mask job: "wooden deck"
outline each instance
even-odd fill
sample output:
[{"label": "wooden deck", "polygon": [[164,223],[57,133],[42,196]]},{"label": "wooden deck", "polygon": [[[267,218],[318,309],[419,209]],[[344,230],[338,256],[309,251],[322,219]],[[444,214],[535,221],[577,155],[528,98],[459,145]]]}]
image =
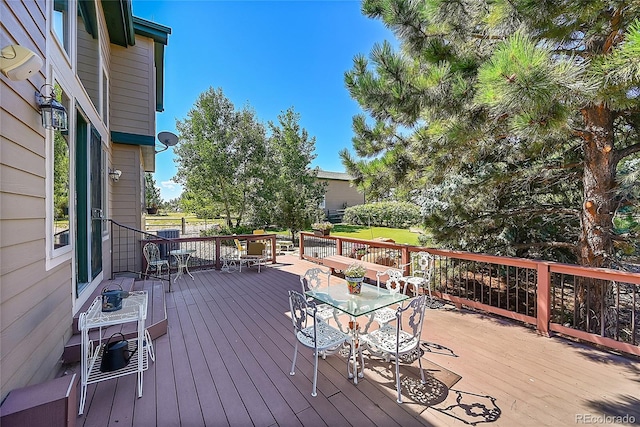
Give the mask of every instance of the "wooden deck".
[{"label": "wooden deck", "polygon": [[[336,355],[320,361],[317,398],[311,397],[313,362],[311,352],[304,348],[299,355],[296,376],[289,376],[294,340],[288,310],[287,290],[300,288],[298,275],[314,265],[287,254],[277,257],[279,264],[266,266],[259,275],[255,269],[243,269],[243,273],[194,272],[195,280],[184,276],[167,296],[168,333],[155,340],[156,360],[144,374],[144,395],[137,399],[135,375],[89,386],[85,415],[76,419],[79,426],[201,426],[205,425],[312,426],[372,425],[383,426],[451,425],[536,426],[574,425],[589,418],[628,414],[640,423],[640,364],[637,360],[602,351],[556,337],[546,338],[517,323],[451,307],[428,311],[423,336],[426,344],[423,359],[430,375],[425,387],[420,384],[416,363],[402,368],[405,404],[396,404],[393,365],[366,358],[365,378],[356,385],[347,378],[345,360]],[[342,279],[332,277],[332,283],[340,283]]]}]

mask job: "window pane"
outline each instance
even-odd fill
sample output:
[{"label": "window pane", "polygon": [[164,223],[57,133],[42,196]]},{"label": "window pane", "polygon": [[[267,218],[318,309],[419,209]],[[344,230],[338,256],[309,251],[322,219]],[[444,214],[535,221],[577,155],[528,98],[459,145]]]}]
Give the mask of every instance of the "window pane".
[{"label": "window pane", "polygon": [[68,2],[67,0],[54,0],[53,21],[53,29],[56,36],[67,53],[69,53],[69,25]]},{"label": "window pane", "polygon": [[[55,130],[53,136],[54,159],[53,160],[53,194],[54,214],[53,235],[54,248],[62,247],[69,244],[69,186],[70,174],[69,163],[70,157],[68,137],[68,132],[64,131]],[[63,92],[59,85],[56,82],[55,89],[56,99],[60,100],[67,110],[69,110],[69,99]]]}]

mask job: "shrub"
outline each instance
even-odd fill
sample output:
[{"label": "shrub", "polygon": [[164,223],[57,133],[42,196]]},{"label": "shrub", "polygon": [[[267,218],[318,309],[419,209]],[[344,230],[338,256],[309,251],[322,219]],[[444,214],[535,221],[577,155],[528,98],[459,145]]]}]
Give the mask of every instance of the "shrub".
[{"label": "shrub", "polygon": [[201,230],[200,234],[202,237],[206,237],[220,235],[248,234],[252,234],[253,228],[248,226],[244,226],[234,227],[230,228],[225,225],[221,225],[215,224],[215,225],[205,230]]},{"label": "shrub", "polygon": [[419,224],[421,220],[420,209],[417,205],[407,202],[378,202],[368,204],[349,207],[345,209],[343,222],[351,224],[378,226],[398,228],[407,228],[413,225]]},{"label": "shrub", "polygon": [[328,222],[320,222],[312,224],[312,229],[317,230],[330,230],[334,227],[332,223]]}]

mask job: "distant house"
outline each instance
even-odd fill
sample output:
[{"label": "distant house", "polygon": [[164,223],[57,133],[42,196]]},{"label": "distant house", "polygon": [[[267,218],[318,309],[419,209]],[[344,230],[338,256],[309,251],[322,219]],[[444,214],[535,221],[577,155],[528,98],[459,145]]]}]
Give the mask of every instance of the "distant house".
[{"label": "distant house", "polygon": [[322,170],[318,170],[317,177],[319,181],[327,183],[324,200],[321,206],[327,216],[331,220],[341,220],[343,211],[346,207],[358,205],[365,203],[365,196],[356,187],[351,185],[352,176],[346,173],[338,172],[331,172]]},{"label": "distant house", "polygon": [[[64,0],[20,1],[0,0],[2,63],[16,57],[15,50],[28,51],[42,66],[27,75],[9,75],[6,64],[0,77],[0,140],[2,155],[0,166],[0,271],[1,353],[0,402],[14,389],[51,379],[59,368],[64,345],[72,333],[72,319],[102,280],[111,276],[111,230],[104,218],[112,218],[131,227],[142,228],[144,201],[144,171],[155,171],[156,113],[163,111],[164,48],[171,32],[170,28],[132,16],[131,0]],[[47,98],[53,92],[68,114],[68,128],[48,129],[42,122],[41,106],[34,94],[40,90]]]}]

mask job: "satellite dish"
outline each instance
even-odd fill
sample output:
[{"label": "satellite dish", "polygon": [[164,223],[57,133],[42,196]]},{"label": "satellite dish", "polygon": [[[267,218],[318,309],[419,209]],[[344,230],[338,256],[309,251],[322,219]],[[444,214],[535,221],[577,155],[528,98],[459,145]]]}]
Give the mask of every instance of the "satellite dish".
[{"label": "satellite dish", "polygon": [[165,146],[162,150],[156,151],[156,153],[167,150],[170,147],[174,146],[178,143],[178,139],[177,135],[167,131],[163,131],[158,134],[158,140]]}]

